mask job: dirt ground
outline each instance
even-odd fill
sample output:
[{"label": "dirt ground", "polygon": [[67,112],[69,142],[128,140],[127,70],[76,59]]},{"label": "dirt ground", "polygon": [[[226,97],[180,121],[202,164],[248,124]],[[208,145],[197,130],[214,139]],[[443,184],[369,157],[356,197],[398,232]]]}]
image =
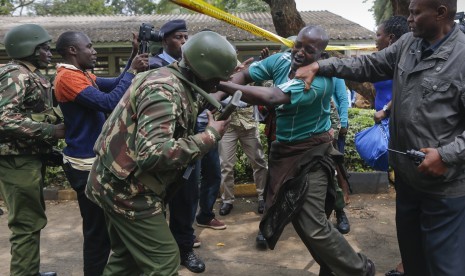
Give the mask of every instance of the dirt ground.
[{"label": "dirt ground", "polygon": [[[203,275],[243,276],[249,275],[318,275],[318,266],[302,243],[291,225],[286,228],[279,242],[274,250],[262,250],[255,247],[255,239],[260,218],[256,211],[257,202],[255,198],[237,198],[230,216],[217,216],[229,226],[226,230],[214,230],[195,227],[197,236],[201,239],[202,246],[195,251],[205,262],[207,267]],[[351,196],[351,203],[346,209],[351,225],[351,232],[345,236],[354,249],[363,253],[375,262],[378,276],[395,267],[400,260],[398,249],[395,227],[395,193],[391,190],[385,194],[357,194]],[[77,201],[47,201],[47,214],[49,221],[41,235],[41,271],[57,271],[59,276],[68,275],[77,276],[82,275],[82,246],[81,223]],[[10,233],[7,227],[7,214],[2,201],[0,205],[5,212],[0,218],[0,275],[9,275],[10,247],[8,239]],[[180,267],[179,275],[195,275],[184,268]],[[215,205],[217,214],[220,205]]]}]

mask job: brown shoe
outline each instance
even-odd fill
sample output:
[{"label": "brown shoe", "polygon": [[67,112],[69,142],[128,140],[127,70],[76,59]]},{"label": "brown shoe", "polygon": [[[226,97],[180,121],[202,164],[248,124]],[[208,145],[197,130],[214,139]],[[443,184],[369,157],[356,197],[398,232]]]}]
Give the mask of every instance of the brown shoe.
[{"label": "brown shoe", "polygon": [[197,222],[197,226],[201,227],[210,228],[216,230],[223,230],[227,228],[227,227],[224,223],[220,221],[215,218],[213,218],[209,223],[205,224],[201,224]]}]

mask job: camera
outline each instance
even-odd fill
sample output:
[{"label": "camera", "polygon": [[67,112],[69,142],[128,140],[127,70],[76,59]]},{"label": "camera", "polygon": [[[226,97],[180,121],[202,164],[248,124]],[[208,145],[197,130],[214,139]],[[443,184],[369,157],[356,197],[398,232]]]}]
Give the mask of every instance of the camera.
[{"label": "camera", "polygon": [[455,20],[456,20],[460,21],[458,22],[460,30],[464,33],[465,33],[465,12],[457,12],[455,16]]},{"label": "camera", "polygon": [[149,41],[157,42],[161,42],[163,38],[163,33],[160,32],[155,30],[153,25],[146,23],[142,23],[139,29],[138,41],[140,42],[139,47],[139,53],[147,53],[149,50]]}]

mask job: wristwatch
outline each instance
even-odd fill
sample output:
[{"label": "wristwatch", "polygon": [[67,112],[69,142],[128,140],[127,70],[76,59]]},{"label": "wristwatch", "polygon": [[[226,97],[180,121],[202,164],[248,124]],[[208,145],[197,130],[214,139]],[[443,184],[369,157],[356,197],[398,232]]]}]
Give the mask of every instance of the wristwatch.
[{"label": "wristwatch", "polygon": [[130,73],[134,75],[138,74],[137,73],[137,70],[133,69],[134,68],[129,68],[126,72]]},{"label": "wristwatch", "polygon": [[383,111],[387,113],[391,111],[388,109],[388,105],[384,105],[382,109]]}]

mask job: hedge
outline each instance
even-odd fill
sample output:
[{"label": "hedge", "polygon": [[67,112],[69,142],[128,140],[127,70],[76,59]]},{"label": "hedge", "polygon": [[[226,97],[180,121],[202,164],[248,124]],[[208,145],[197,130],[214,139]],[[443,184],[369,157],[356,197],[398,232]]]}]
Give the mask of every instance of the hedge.
[{"label": "hedge", "polygon": [[[345,156],[344,154],[345,164],[348,171],[359,172],[363,172],[374,171],[361,160],[355,148],[354,141],[355,132],[356,133],[374,124],[373,117],[375,110],[369,109],[349,108],[349,126],[348,133],[346,137]],[[240,147],[238,145],[237,156],[237,161],[234,168],[235,179],[236,183],[246,183],[253,182],[253,172],[246,156]],[[265,151],[265,156],[267,152],[267,148],[266,137],[263,133],[264,125],[260,125],[261,141]]]},{"label": "hedge", "polygon": [[[349,130],[346,138],[345,155],[345,164],[348,171],[360,172],[373,171],[370,167],[366,165],[360,158],[355,149],[354,142],[354,134],[373,125],[373,118],[374,110],[353,108],[349,108]],[[237,151],[237,161],[234,168],[235,180],[236,183],[248,183],[253,182],[253,172],[249,162],[246,156],[239,144]],[[59,167],[55,167],[53,168],[47,168],[47,171],[45,179],[45,186],[60,186],[69,187],[69,184],[64,174],[63,170]],[[265,158],[267,158],[267,148],[266,137],[263,132],[264,125],[260,125],[260,137],[265,153]],[[62,140],[59,145],[62,149],[64,147],[64,143]]]}]

